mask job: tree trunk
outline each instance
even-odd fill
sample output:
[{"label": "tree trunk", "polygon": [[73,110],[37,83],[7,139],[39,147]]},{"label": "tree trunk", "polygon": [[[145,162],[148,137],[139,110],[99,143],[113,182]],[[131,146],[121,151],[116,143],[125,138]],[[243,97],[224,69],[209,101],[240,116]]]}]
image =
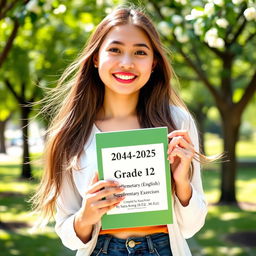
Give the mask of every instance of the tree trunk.
[{"label": "tree trunk", "polygon": [[223,129],[224,151],[225,155],[227,156],[222,164],[221,173],[221,196],[219,202],[221,204],[237,204],[235,183],[236,177],[237,162],[236,159],[236,144],[238,140],[239,131],[240,123],[240,119],[239,115],[228,109],[225,114],[222,115]]},{"label": "tree trunk", "polygon": [[31,108],[26,106],[23,103],[21,106],[21,119],[23,146],[23,156],[22,169],[21,178],[23,178],[28,179],[33,178],[32,173],[31,165],[30,163],[30,159],[28,138],[28,128],[29,124],[28,120],[30,112],[31,112]]},{"label": "tree trunk", "polygon": [[0,153],[2,153],[6,154],[6,147],[5,138],[5,134],[4,136],[6,126],[8,119],[7,119],[3,121],[0,121]]}]

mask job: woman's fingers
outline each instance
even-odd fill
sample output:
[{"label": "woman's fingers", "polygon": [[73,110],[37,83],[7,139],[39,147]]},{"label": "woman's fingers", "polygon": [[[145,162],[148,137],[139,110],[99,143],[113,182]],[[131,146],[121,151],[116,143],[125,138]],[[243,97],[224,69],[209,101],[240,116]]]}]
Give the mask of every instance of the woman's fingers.
[{"label": "woman's fingers", "polygon": [[87,200],[87,202],[92,211],[96,213],[95,214],[100,216],[100,217],[107,212],[115,207],[123,201],[125,197],[123,196],[124,197],[118,196],[120,197],[114,196],[112,196],[112,197],[104,199],[99,200],[95,200],[95,198],[91,199],[93,200]]},{"label": "woman's fingers", "polygon": [[123,192],[124,188],[124,187],[117,186],[115,187],[107,187],[95,193],[94,194],[93,198],[95,199],[93,200],[101,200],[103,198],[116,194]]},{"label": "woman's fingers", "polygon": [[185,149],[190,151],[194,154],[195,152],[194,147],[189,143],[181,136],[179,136],[172,138],[172,139],[168,146],[168,154],[169,154],[178,146]]},{"label": "woman's fingers", "polygon": [[171,164],[175,162],[174,161],[175,157],[177,157],[181,160],[186,160],[191,161],[193,157],[193,156],[192,152],[182,148],[177,147],[169,154],[168,158]]},{"label": "woman's fingers", "polygon": [[120,203],[125,197],[121,197],[113,196],[113,197],[102,200],[101,200],[94,202],[92,206],[97,208],[99,209],[114,206],[112,205],[116,205]]},{"label": "woman's fingers", "polygon": [[117,206],[121,201],[117,203],[103,208],[98,209],[99,213],[101,216],[108,212],[109,211]]},{"label": "woman's fingers", "polygon": [[87,189],[87,194],[94,193],[104,188],[105,187],[116,187],[121,185],[118,182],[110,180],[101,180],[99,181],[98,181],[90,186],[88,190]]},{"label": "woman's fingers", "polygon": [[193,145],[191,140],[190,138],[187,130],[175,130],[168,134],[168,138],[171,139],[178,136],[182,136],[189,144]]},{"label": "woman's fingers", "polygon": [[120,203],[124,198],[125,197],[118,197],[113,195],[121,193],[124,191],[124,187],[120,186],[120,185],[117,181],[107,180],[98,180],[98,176],[96,175],[95,175],[91,183],[91,185],[86,194],[87,200],[87,204],[93,211],[93,209],[97,211],[103,207],[106,211],[114,205],[114,206]]},{"label": "woman's fingers", "polygon": [[102,215],[120,203],[124,198],[124,197],[115,196],[115,194],[122,193],[124,189],[117,181],[107,180],[98,180],[98,176],[99,175],[95,174],[91,181],[90,186],[86,193],[85,198],[83,202],[82,209],[82,218],[84,222],[88,225],[92,225],[96,223],[101,219]]},{"label": "woman's fingers", "polygon": [[178,156],[180,158],[184,158],[184,157],[190,160],[192,159],[194,154],[189,150],[183,148],[177,147],[171,152],[171,155],[170,153],[169,157],[174,158],[176,156]]}]

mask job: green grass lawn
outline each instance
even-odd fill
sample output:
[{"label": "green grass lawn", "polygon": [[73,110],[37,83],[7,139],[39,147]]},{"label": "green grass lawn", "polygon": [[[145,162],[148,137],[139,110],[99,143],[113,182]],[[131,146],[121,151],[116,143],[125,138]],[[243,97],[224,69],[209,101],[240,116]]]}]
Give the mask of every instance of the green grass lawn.
[{"label": "green grass lawn", "polygon": [[[211,205],[219,199],[219,175],[218,166],[214,165],[206,170],[204,170],[202,174],[204,186],[207,198],[210,204],[206,223],[202,230],[193,238],[189,240],[194,255],[218,256],[237,255],[256,255],[256,247],[252,248],[244,247],[238,244],[234,244],[227,240],[226,235],[240,231],[256,231],[256,216],[255,211],[251,211],[231,206],[221,206]],[[30,216],[30,206],[26,201],[35,189],[37,182],[33,181],[26,182],[18,179],[20,170],[18,163],[8,163],[0,165],[0,197],[0,221],[5,223],[14,222],[23,222],[31,226],[36,217]],[[70,251],[63,246],[53,230],[53,223],[44,231],[39,231],[30,235],[28,226],[9,230],[0,229],[0,255],[9,256],[13,255],[32,256],[68,256],[75,255],[75,252]],[[245,201],[251,203],[255,203],[256,187],[256,172],[251,168],[244,168],[238,170],[237,187],[237,196],[240,201]]]},{"label": "green grass lawn", "polygon": [[[209,209],[205,225],[199,233],[189,241],[193,248],[193,255],[215,256],[243,256],[256,255],[256,241],[254,249],[230,242],[227,238],[227,235],[237,232],[252,231],[256,232],[256,201],[255,197],[256,193],[256,173],[254,168],[240,168],[238,171],[238,175],[236,184],[237,194],[237,198],[243,208],[241,209],[234,206],[220,206],[215,204],[220,195],[219,189],[220,179],[219,171],[217,166],[212,166],[216,168],[204,170],[202,174],[204,188],[209,205]],[[253,209],[244,208],[244,205],[253,206]]]},{"label": "green grass lawn", "polygon": [[35,220],[35,217],[30,215],[30,205],[26,202],[35,189],[37,182],[33,181],[23,181],[18,179],[20,170],[19,165],[14,163],[7,163],[5,164],[1,164],[0,169],[0,221],[8,224],[9,223],[16,222],[12,224],[26,223],[28,226],[23,227],[10,229],[11,230],[0,229],[0,255],[7,256],[15,255],[28,256],[68,256],[75,255],[75,253],[63,247],[59,239],[54,232],[52,224],[43,231],[38,231],[32,234],[30,227]]}]

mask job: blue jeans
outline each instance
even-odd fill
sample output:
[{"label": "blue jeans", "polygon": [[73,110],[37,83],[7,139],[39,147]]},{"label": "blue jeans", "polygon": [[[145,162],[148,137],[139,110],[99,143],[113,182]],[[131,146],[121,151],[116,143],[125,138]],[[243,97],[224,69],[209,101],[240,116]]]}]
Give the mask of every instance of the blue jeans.
[{"label": "blue jeans", "polygon": [[112,256],[173,256],[170,248],[169,235],[164,233],[158,233],[156,234],[150,235],[143,237],[133,237],[126,239],[122,239],[116,238],[110,235],[100,235],[97,242],[96,246],[91,256],[103,256],[107,255]]}]

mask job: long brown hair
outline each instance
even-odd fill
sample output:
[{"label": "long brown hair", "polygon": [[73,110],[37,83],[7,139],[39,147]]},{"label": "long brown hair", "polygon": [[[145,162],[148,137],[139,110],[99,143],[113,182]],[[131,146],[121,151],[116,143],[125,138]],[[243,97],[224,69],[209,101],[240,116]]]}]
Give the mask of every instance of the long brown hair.
[{"label": "long brown hair", "polygon": [[98,51],[107,33],[115,26],[119,25],[132,24],[142,29],[148,36],[151,42],[153,48],[156,65],[150,78],[140,91],[137,107],[137,114],[141,127],[153,127],[168,126],[169,132],[176,129],[170,111],[170,103],[174,105],[184,106],[183,102],[178,96],[170,84],[173,73],[165,52],[164,48],[161,43],[159,35],[149,18],[141,11],[133,7],[122,7],[115,10],[103,19],[89,39],[87,44],[80,55],[63,74],[54,92],[51,92],[50,102],[51,106],[56,105],[51,124],[47,132],[47,141],[45,149],[45,169],[38,192],[33,198],[36,210],[40,211],[43,218],[52,216],[54,211],[56,200],[60,192],[62,180],[64,172],[70,172],[81,155],[85,144],[89,136],[97,114],[103,105],[104,95],[104,85],[98,75],[98,71],[94,66],[93,57]]}]

